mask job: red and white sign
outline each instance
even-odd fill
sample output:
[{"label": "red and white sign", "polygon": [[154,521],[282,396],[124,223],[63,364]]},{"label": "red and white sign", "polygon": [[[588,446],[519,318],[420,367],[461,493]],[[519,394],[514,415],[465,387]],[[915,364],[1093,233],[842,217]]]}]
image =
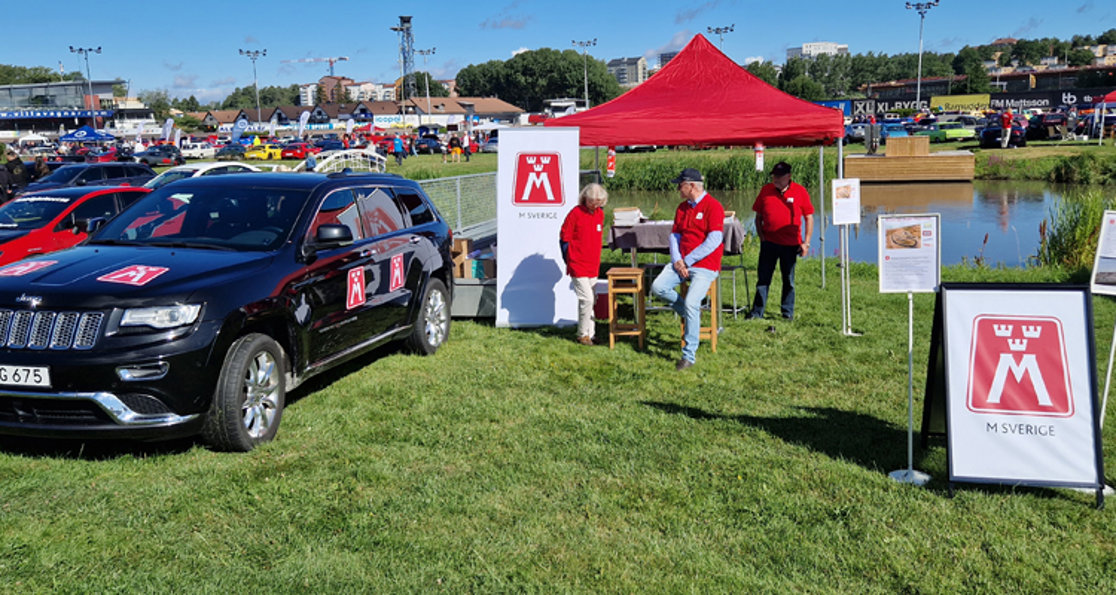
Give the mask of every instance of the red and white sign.
[{"label": "red and white sign", "polygon": [[977,316],[973,330],[967,407],[971,412],[982,413],[1068,417],[1074,414],[1074,402],[1069,384],[1068,366],[1061,321],[1051,317],[1031,317]]},{"label": "red and white sign", "polygon": [[403,287],[405,279],[404,262],[404,256],[402,253],[393,255],[390,265],[390,274],[389,291],[393,292]]},{"label": "red and white sign", "polygon": [[366,295],[364,267],[356,267],[348,271],[346,310],[351,310],[364,304],[366,300]]},{"label": "red and white sign", "polygon": [[562,206],[565,202],[562,190],[561,161],[559,153],[520,153],[517,157],[514,191],[514,204],[534,206]]},{"label": "red and white sign", "polygon": [[45,261],[22,262],[10,265],[0,269],[0,276],[7,277],[16,277],[25,275],[48,267],[58,262],[49,259]]},{"label": "red and white sign", "polygon": [[169,270],[168,268],[162,267],[143,265],[132,265],[97,278],[98,281],[123,284],[135,286],[141,286],[145,285]]},{"label": "red and white sign", "polygon": [[615,177],[616,167],[616,151],[614,147],[609,147],[606,160],[606,177],[611,178]]},{"label": "red and white sign", "polygon": [[1097,406],[1094,396],[1096,388],[1088,288],[1059,285],[990,288],[986,285],[972,287],[956,284],[942,288],[948,450],[951,481],[1095,487],[1103,480]]}]

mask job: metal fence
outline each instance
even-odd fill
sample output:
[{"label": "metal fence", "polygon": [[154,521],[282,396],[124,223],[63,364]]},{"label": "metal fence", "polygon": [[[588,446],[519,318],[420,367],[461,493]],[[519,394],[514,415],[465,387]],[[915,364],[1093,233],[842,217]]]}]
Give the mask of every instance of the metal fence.
[{"label": "metal fence", "polygon": [[497,218],[496,172],[485,173],[418,181],[438,210],[456,232],[468,227],[475,226]]},{"label": "metal fence", "polygon": [[[438,210],[456,232],[495,220],[497,216],[497,203],[496,172],[484,173],[418,181]],[[580,170],[579,175],[579,183],[582,187],[588,182],[600,182],[600,172],[596,170]]]}]

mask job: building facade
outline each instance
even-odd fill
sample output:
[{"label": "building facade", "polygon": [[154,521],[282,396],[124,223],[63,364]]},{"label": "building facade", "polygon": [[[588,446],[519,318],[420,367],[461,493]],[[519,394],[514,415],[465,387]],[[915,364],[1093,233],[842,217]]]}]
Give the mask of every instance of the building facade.
[{"label": "building facade", "polygon": [[626,87],[631,87],[639,84],[647,80],[648,72],[646,59],[642,57],[636,58],[620,58],[611,60],[607,64],[607,68],[610,74],[615,77],[620,85]]},{"label": "building facade", "polygon": [[0,86],[0,131],[15,133],[38,131],[57,131],[61,128],[72,129],[85,124],[92,124],[91,119],[96,118],[98,127],[114,116],[112,100],[114,85],[124,85],[125,81],[117,79],[87,82],[82,80]]},{"label": "building facade", "polygon": [[847,44],[840,44],[833,42],[811,42],[806,43],[799,47],[788,48],[786,52],[786,56],[788,60],[796,58],[813,58],[821,54],[832,55],[847,55],[849,51]]}]

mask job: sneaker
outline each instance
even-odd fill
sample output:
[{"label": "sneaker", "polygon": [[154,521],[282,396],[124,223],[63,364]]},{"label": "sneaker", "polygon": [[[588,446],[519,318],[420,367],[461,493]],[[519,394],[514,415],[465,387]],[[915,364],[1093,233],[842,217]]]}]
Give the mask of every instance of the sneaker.
[{"label": "sneaker", "polygon": [[577,342],[583,345],[593,345],[594,343],[592,337],[586,336],[578,337]]},{"label": "sneaker", "polygon": [[683,358],[678,361],[676,365],[676,371],[681,371],[693,366],[694,362],[687,360]]}]

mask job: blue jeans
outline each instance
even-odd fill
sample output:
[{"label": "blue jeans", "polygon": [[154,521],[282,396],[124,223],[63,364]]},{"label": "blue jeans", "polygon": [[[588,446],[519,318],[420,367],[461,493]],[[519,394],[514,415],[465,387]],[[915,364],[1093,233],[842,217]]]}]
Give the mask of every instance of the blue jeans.
[{"label": "blue jeans", "polygon": [[701,268],[689,268],[689,286],[685,299],[675,290],[684,280],[679,276],[672,266],[667,264],[652,284],[651,289],[652,294],[667,303],[684,321],[683,339],[685,343],[682,352],[682,358],[690,362],[695,362],[699,339],[701,304],[709,288],[718,276],[718,272]]},{"label": "blue jeans", "polygon": [[749,315],[753,317],[763,317],[769,289],[776,263],[778,262],[782,278],[782,289],[781,312],[784,318],[793,319],[795,300],[795,267],[799,250],[798,245],[788,246],[762,241],[758,259],[757,284],[755,297],[752,309]]}]

